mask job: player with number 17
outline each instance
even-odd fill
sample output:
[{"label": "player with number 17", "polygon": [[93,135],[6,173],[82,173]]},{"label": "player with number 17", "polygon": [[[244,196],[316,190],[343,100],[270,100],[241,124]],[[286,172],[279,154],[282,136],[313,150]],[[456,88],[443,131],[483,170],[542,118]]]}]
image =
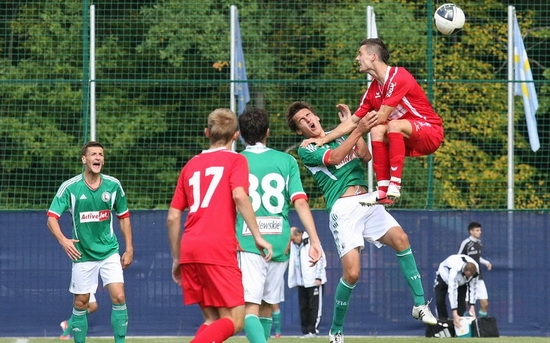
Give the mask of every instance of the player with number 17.
[{"label": "player with number 17", "polygon": [[[258,251],[267,261],[272,257],[272,246],[261,236],[248,194],[248,165],[245,157],[231,150],[233,142],[238,139],[237,117],[231,110],[222,108],[213,111],[208,117],[208,124],[204,131],[205,135],[210,141],[210,147],[189,160],[180,173],[168,213],[167,222],[169,243],[173,259],[172,278],[179,285],[183,287],[184,305],[199,304],[205,320],[195,333],[192,343],[203,343],[222,342],[242,330],[244,322],[244,293],[242,285],[242,275],[237,262],[237,241],[235,232],[236,210],[241,214],[249,227]],[[182,212],[188,209],[182,235],[181,230]]]}]

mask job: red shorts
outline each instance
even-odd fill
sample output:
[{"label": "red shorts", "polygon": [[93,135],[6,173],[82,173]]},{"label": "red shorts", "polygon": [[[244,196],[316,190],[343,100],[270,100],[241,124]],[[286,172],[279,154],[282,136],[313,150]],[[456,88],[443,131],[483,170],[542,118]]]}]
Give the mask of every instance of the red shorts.
[{"label": "red shorts", "polygon": [[416,157],[428,155],[434,153],[439,148],[443,141],[444,137],[444,128],[440,125],[436,126],[424,121],[413,120],[409,120],[412,127],[412,131],[409,138],[405,138],[406,152],[406,156]]},{"label": "red shorts", "polygon": [[242,275],[241,270],[237,267],[232,267],[199,263],[187,263],[180,265],[182,282],[184,304],[189,305],[198,303],[202,309],[207,307],[226,308],[233,308],[244,304],[244,289],[242,283]]}]

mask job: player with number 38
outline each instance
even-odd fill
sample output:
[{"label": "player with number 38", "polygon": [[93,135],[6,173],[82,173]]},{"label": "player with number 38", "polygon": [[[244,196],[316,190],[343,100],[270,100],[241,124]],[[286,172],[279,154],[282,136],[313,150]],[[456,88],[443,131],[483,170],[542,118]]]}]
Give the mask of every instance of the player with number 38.
[{"label": "player with number 38", "polygon": [[284,274],[288,264],[289,257],[290,225],[288,216],[292,203],[311,240],[310,263],[315,264],[320,258],[322,253],[315,225],[301,181],[297,161],[289,154],[268,148],[266,144],[269,133],[269,119],[267,111],[257,108],[247,108],[239,117],[240,133],[246,144],[246,148],[242,153],[248,161],[250,170],[249,179],[250,184],[249,193],[262,236],[273,246],[273,256],[271,261],[264,261],[254,246],[254,242],[249,229],[242,217],[238,215],[236,230],[240,247],[239,262],[243,275],[243,284],[245,292],[245,316],[244,331],[250,343],[265,343],[270,336],[272,320],[272,305],[284,301]]}]

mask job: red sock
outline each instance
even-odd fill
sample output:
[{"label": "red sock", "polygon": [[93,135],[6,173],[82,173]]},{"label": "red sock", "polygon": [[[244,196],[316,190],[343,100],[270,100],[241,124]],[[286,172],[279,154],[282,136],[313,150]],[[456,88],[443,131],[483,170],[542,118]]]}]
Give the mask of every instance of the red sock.
[{"label": "red sock", "polygon": [[[373,168],[377,182],[386,181],[389,183],[390,177],[390,168],[389,149],[388,145],[383,142],[377,141],[372,141]],[[385,193],[387,190],[387,185],[383,186],[378,185],[378,189]]]},{"label": "red sock", "polygon": [[228,339],[229,337],[233,336],[235,328],[233,322],[228,318],[222,318],[215,321],[202,330],[199,329],[201,332],[195,336],[195,338],[189,343],[221,343]]},{"label": "red sock", "polygon": [[391,167],[391,178],[401,179],[402,176],[406,150],[405,145],[404,137],[401,133],[397,132],[388,132],[389,148],[389,159]]}]

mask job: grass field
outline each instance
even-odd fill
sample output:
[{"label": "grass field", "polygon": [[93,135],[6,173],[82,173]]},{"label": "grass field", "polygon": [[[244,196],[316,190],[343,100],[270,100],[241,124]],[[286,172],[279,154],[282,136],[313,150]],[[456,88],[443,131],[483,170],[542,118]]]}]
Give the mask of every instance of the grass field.
[{"label": "grass field", "polygon": [[[345,336],[345,343],[362,343],[366,342],[385,343],[434,343],[434,338],[416,337],[396,337],[374,336]],[[548,343],[550,340],[548,337],[500,337],[496,338],[470,338],[465,342],[472,343],[544,343]],[[126,343],[188,343],[192,337],[130,337],[126,339]],[[41,343],[64,342],[73,342],[71,341],[64,341],[57,338],[0,338],[0,343]],[[269,342],[274,343],[289,343],[293,342],[316,343],[328,343],[328,337],[322,337],[306,339],[302,339],[298,336],[289,336],[276,339],[270,339]],[[99,338],[92,337],[87,339],[87,343],[112,343],[114,339],[105,337]],[[247,343],[246,337],[238,336],[230,339],[225,342],[232,343]]]}]

